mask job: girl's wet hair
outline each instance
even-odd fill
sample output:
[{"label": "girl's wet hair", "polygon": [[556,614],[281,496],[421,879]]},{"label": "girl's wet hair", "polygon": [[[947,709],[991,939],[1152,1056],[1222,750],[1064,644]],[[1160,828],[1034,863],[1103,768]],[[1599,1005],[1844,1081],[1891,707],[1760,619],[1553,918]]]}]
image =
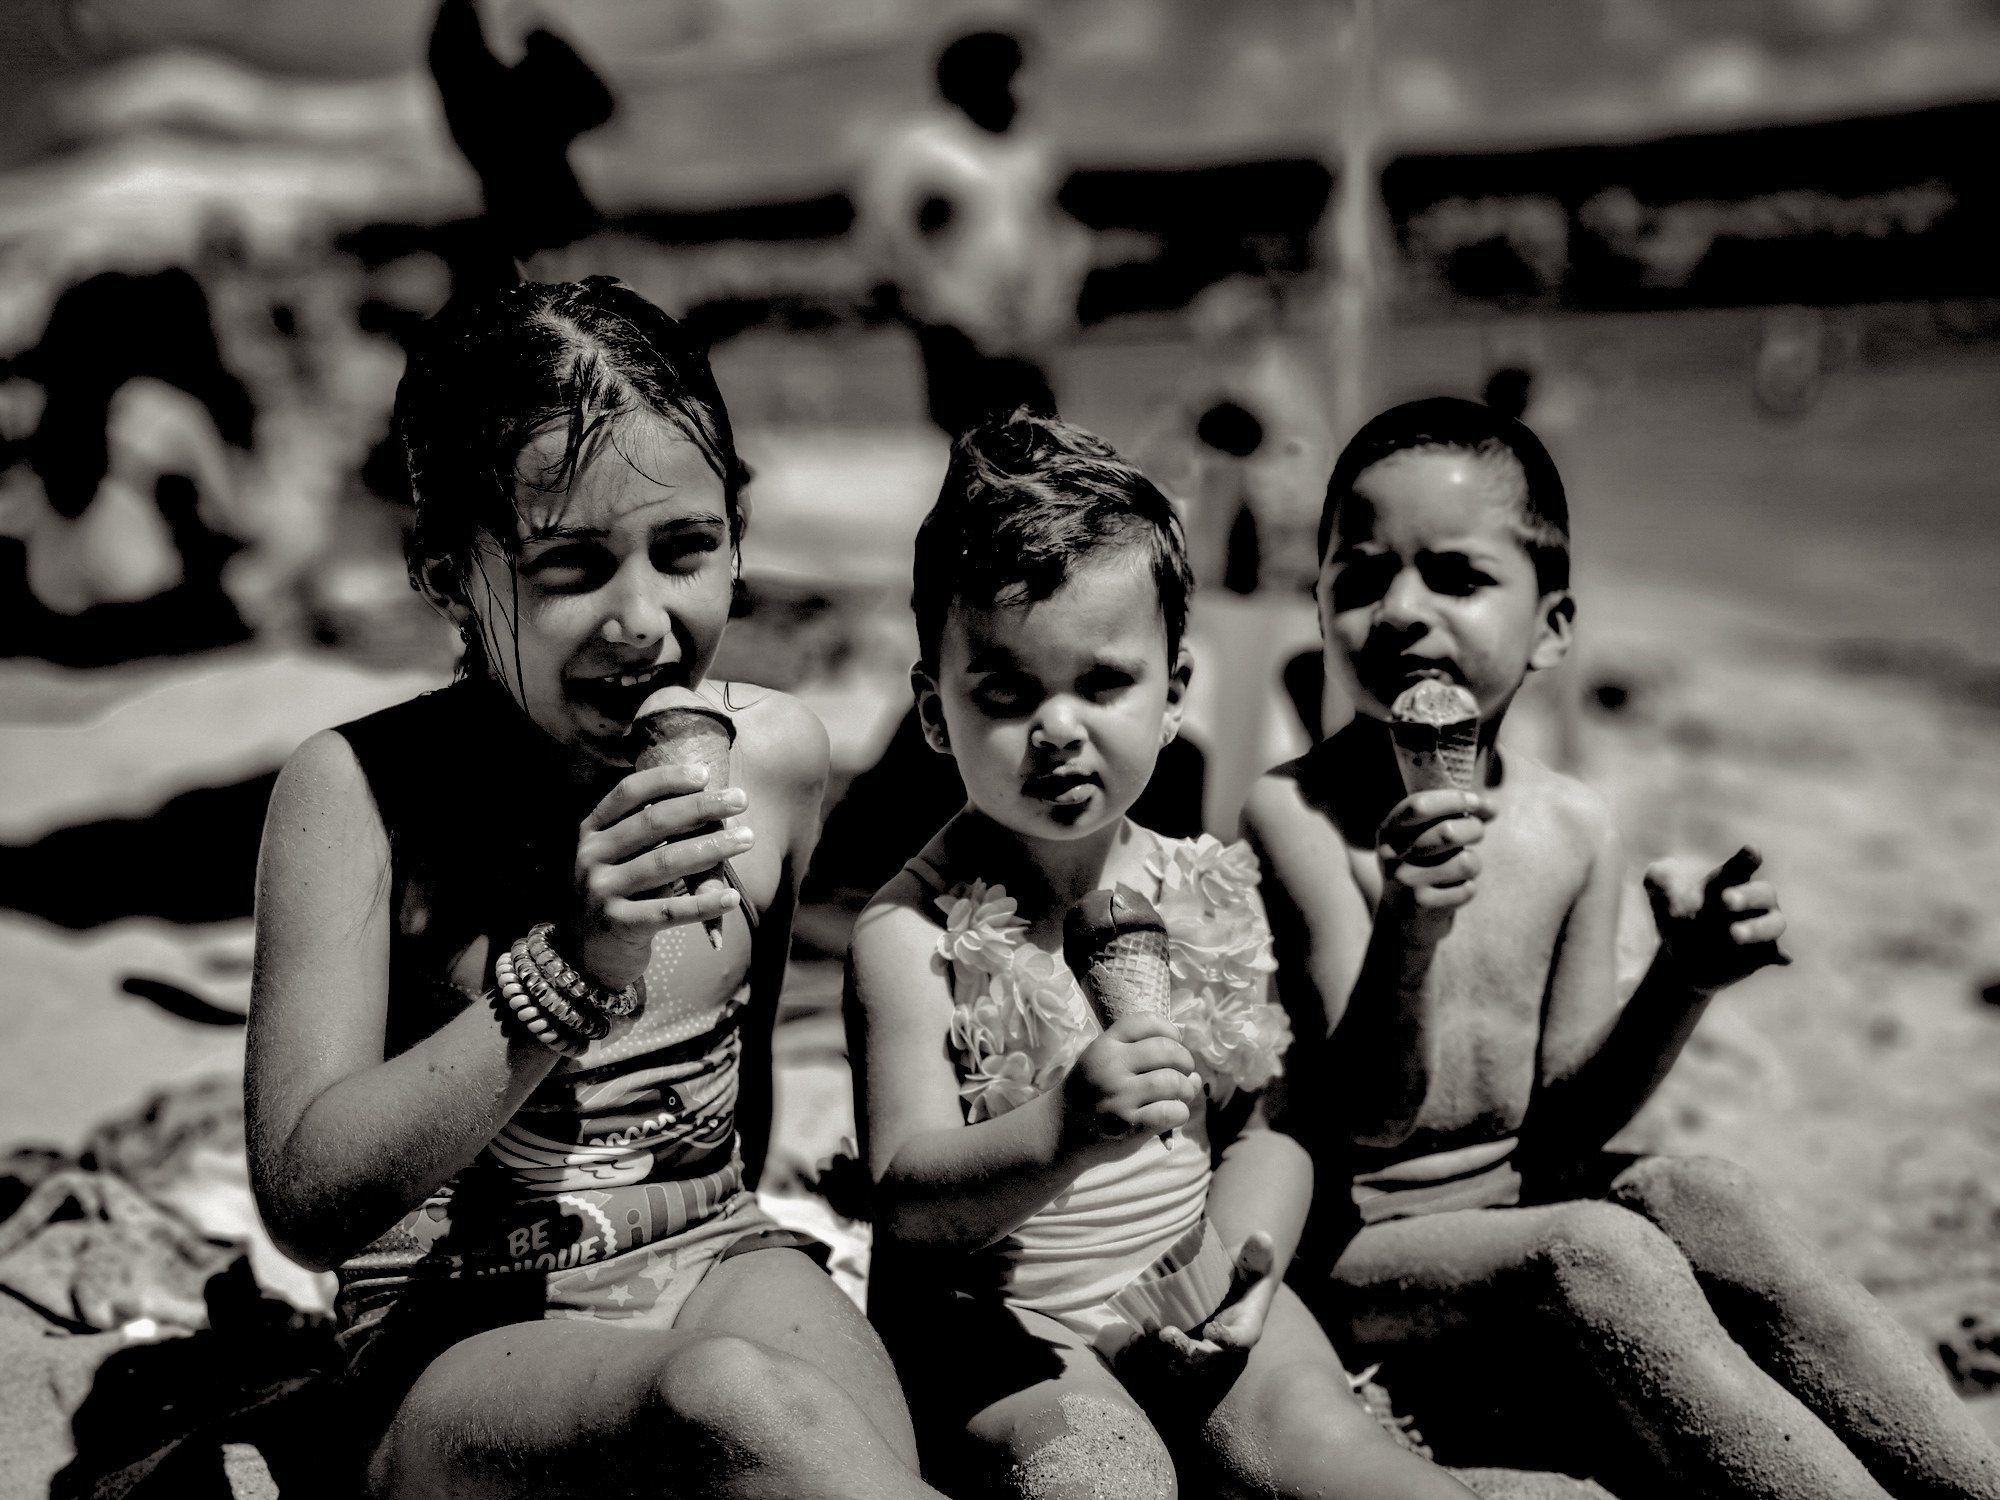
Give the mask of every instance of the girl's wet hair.
[{"label": "girl's wet hair", "polygon": [[1570,587],[1569,512],[1564,487],[1555,463],[1538,437],[1523,423],[1479,403],[1453,397],[1437,397],[1400,404],[1374,417],[1358,431],[1339,457],[1328,485],[1318,529],[1318,556],[1324,562],[1341,504],[1349,497],[1356,481],[1371,466],[1399,452],[1429,448],[1457,449],[1486,457],[1510,455],[1519,465],[1525,480],[1516,533],[1535,565],[1539,590],[1545,594]]},{"label": "girl's wet hair", "polygon": [[[567,490],[593,445],[618,418],[650,411],[694,443],[722,482],[732,543],[741,541],[748,470],[738,455],[729,418],[704,352],[674,318],[614,278],[600,276],[573,283],[520,285],[445,308],[415,340],[395,401],[394,425],[405,452],[417,514],[404,548],[413,583],[464,601],[475,548],[489,536],[512,558],[519,544],[517,497],[523,490],[557,493]],[[564,433],[562,454],[544,470],[524,474],[520,463],[527,444],[550,429]],[[466,632],[469,658],[483,649],[475,632]]]},{"label": "girl's wet hair", "polygon": [[947,614],[956,603],[983,608],[1040,602],[1058,592],[1083,557],[1110,547],[1140,548],[1157,586],[1170,663],[1180,649],[1193,583],[1181,522],[1162,492],[1102,440],[1066,423],[1023,407],[1007,418],[980,426],[955,441],[940,496],[916,536],[913,602],[925,670],[936,671]]}]

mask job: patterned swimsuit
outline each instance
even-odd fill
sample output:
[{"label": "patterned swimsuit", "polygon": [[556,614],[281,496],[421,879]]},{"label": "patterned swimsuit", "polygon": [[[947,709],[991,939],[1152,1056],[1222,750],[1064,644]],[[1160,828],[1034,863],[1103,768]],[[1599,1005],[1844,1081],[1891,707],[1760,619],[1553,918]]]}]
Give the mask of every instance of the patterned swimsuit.
[{"label": "patterned swimsuit", "polygon": [[[588,1318],[635,1326],[668,1326],[709,1267],[738,1250],[803,1241],[768,1220],[744,1186],[735,1115],[753,944],[741,910],[724,918],[722,950],[713,950],[698,926],[668,929],[656,935],[644,981],[645,1005],[577,1059],[561,1061],[472,1162],[339,1268],[338,1325],[350,1375],[364,1375],[388,1397],[452,1342],[484,1327],[529,1318]],[[461,683],[341,728],[367,776],[391,844],[390,1054],[401,1051],[476,1000],[450,981],[461,954],[484,934],[516,935],[567,898],[576,824],[556,816],[530,823],[522,787],[563,773],[511,703],[484,684]]]}]

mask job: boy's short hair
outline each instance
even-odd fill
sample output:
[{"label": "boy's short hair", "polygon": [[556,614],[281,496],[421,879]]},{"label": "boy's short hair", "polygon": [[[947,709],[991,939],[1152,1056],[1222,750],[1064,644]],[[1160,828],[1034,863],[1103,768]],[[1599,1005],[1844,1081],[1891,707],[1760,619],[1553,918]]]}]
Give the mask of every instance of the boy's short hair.
[{"label": "boy's short hair", "polygon": [[939,498],[915,538],[913,603],[924,669],[936,671],[947,614],[956,602],[983,608],[1039,602],[1058,592],[1082,557],[1111,546],[1142,548],[1158,591],[1170,664],[1181,645],[1193,583],[1181,524],[1170,502],[1154,484],[1100,439],[1069,424],[1022,407],[1009,417],[987,423],[956,439]]},{"label": "boy's short hair", "polygon": [[1526,482],[1515,533],[1535,564],[1539,590],[1546,594],[1570,587],[1569,511],[1562,479],[1545,446],[1525,424],[1484,405],[1456,397],[1437,397],[1404,403],[1379,414],[1363,426],[1343,450],[1329,481],[1318,529],[1318,557],[1324,563],[1339,509],[1363,471],[1396,453],[1429,447],[1460,449],[1484,456],[1508,453],[1519,463]]}]

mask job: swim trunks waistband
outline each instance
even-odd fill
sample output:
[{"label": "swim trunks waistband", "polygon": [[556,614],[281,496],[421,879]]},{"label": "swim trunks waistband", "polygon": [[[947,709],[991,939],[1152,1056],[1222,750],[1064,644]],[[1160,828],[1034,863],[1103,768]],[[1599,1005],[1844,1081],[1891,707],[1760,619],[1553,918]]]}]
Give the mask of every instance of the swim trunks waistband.
[{"label": "swim trunks waistband", "polygon": [[1352,1200],[1364,1224],[1462,1209],[1513,1206],[1521,1200],[1521,1176],[1511,1159],[1518,1142],[1512,1137],[1410,1159],[1351,1179]]}]

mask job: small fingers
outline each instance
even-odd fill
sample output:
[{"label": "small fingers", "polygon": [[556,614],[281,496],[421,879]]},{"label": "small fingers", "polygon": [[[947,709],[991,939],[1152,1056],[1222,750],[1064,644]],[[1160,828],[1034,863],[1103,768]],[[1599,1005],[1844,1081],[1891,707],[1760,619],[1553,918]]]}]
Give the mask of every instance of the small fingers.
[{"label": "small fingers", "polygon": [[1645,888],[1657,925],[1672,921],[1685,921],[1699,916],[1713,889],[1697,863],[1683,858],[1667,858],[1651,863],[1645,873]]},{"label": "small fingers", "polygon": [[1777,912],[1767,912],[1761,915],[1731,923],[1729,930],[1732,941],[1741,946],[1751,946],[1763,943],[1775,943],[1787,929],[1784,914]]},{"label": "small fingers", "polygon": [[1433,824],[1416,837],[1410,844],[1404,858],[1418,863],[1434,863],[1448,856],[1452,852],[1478,843],[1483,839],[1485,824],[1483,820],[1468,816],[1452,818]]},{"label": "small fingers", "polygon": [[700,790],[707,783],[708,767],[664,764],[623,777],[584,820],[585,829],[605,829],[625,818],[637,808],[666,797],[680,796]]},{"label": "small fingers", "polygon": [[1195,1064],[1192,1055],[1178,1039],[1171,1035],[1149,1037],[1126,1045],[1120,1060],[1135,1075],[1144,1075],[1155,1071],[1168,1070],[1184,1075],[1193,1072]]},{"label": "small fingers", "polygon": [[1385,842],[1404,843],[1419,830],[1442,819],[1469,816],[1483,821],[1494,816],[1491,804],[1475,793],[1452,790],[1428,790],[1412,794],[1396,805],[1381,824],[1381,837]]},{"label": "small fingers", "polygon": [[1470,902],[1476,894],[1477,886],[1467,881],[1454,884],[1438,886],[1420,886],[1412,889],[1410,898],[1418,908],[1430,911],[1445,911],[1454,910]]},{"label": "small fingers", "polygon": [[1768,881],[1753,881],[1721,891],[1720,900],[1724,908],[1731,911],[1749,913],[1767,910],[1775,907],[1777,903],[1775,887]]},{"label": "small fingers", "polygon": [[643,930],[686,925],[721,917],[738,904],[738,893],[726,883],[714,882],[693,893],[681,893],[653,900],[620,900],[606,904],[606,917],[616,925]]},{"label": "small fingers", "polygon": [[1481,857],[1473,850],[1463,849],[1453,855],[1434,863],[1403,862],[1395,868],[1395,880],[1413,889],[1459,885],[1474,879],[1482,869]]},{"label": "small fingers", "polygon": [[1117,1018],[1105,1030],[1105,1036],[1116,1042],[1130,1044],[1152,1039],[1165,1039],[1179,1044],[1180,1029],[1168,1017],[1152,1012],[1133,1012]]},{"label": "small fingers", "polygon": [[695,838],[671,841],[614,867],[611,879],[619,894],[632,895],[660,888],[670,882],[713,869],[725,859],[736,857],[755,845],[754,831],[740,826]]},{"label": "small fingers", "polygon": [[1130,1116],[1134,1134],[1153,1135],[1185,1126],[1192,1119],[1192,1112],[1187,1103],[1177,1098],[1155,1100],[1139,1108]]},{"label": "small fingers", "polygon": [[1739,885],[1747,881],[1762,864],[1761,852],[1755,845],[1746,844],[1721,864],[1708,878],[1707,884],[1712,888],[1720,889]]},{"label": "small fingers", "polygon": [[665,798],[641,806],[610,827],[591,835],[591,854],[607,862],[622,861],[689,833],[717,824],[744,811],[748,803],[747,795],[741,788],[728,787]]}]

